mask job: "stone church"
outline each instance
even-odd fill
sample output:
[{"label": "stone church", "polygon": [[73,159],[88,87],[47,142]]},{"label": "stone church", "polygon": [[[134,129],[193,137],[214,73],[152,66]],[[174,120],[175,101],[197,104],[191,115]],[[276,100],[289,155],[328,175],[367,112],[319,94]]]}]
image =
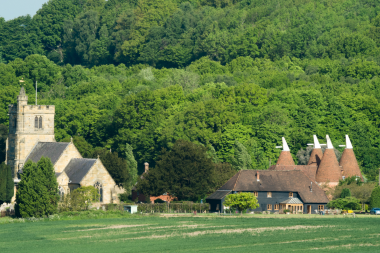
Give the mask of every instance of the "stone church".
[{"label": "stone church", "polygon": [[98,189],[100,195],[99,204],[119,203],[117,194],[123,192],[120,188],[116,186],[115,182],[102,163],[99,159],[91,159],[83,158],[73,143],[74,142],[55,142],[54,127],[55,105],[28,105],[28,99],[23,86],[17,98],[17,105],[9,105],[9,134],[6,145],[6,163],[12,168],[16,189],[19,181],[18,175],[22,170],[25,163],[29,160],[37,163],[43,156],[50,158],[54,166],[55,172],[59,187],[59,192],[61,196],[81,186],[93,186]]}]

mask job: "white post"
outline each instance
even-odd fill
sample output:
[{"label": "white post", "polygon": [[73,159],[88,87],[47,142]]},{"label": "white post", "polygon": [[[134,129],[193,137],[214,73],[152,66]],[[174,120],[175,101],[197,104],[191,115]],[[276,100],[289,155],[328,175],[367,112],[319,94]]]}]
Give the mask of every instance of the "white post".
[{"label": "white post", "polygon": [[35,103],[37,106],[37,80],[36,83],[36,94]]}]

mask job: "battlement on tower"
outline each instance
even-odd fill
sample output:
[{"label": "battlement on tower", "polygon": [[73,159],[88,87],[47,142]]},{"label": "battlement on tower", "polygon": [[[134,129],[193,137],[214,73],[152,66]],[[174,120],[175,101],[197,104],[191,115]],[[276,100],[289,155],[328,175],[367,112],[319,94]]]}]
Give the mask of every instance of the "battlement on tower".
[{"label": "battlement on tower", "polygon": [[55,113],[55,106],[53,105],[26,105],[22,107],[24,108],[23,109],[24,113],[37,113],[35,114],[42,113],[44,114],[49,113]]}]

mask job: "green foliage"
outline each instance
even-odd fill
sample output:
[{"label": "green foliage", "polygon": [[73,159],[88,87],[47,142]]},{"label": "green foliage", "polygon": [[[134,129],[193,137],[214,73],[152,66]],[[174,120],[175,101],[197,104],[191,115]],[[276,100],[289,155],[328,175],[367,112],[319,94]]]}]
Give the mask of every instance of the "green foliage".
[{"label": "green foliage", "polygon": [[253,193],[245,192],[239,192],[241,193],[227,195],[223,204],[229,207],[233,207],[237,208],[242,212],[248,209],[255,209],[259,207],[258,201],[257,200]]},{"label": "green foliage", "polygon": [[60,212],[71,211],[77,211],[88,210],[92,203],[94,202],[98,202],[99,200],[100,194],[99,194],[97,189],[92,186],[83,186],[74,190],[68,194],[64,196],[64,198],[59,204],[59,208]]},{"label": "green foliage", "polygon": [[132,187],[134,187],[137,182],[138,177],[137,162],[134,157],[132,148],[127,142],[126,147],[126,162],[128,167],[128,171],[129,177],[128,175],[128,180],[125,182],[124,187],[126,189],[127,193],[130,193],[132,189]]},{"label": "green foliage", "polygon": [[334,200],[330,201],[327,205],[329,208],[335,208],[347,210],[360,210],[361,208],[360,202],[357,198],[353,197],[344,197],[346,198],[341,198]]},{"label": "green foliage", "polygon": [[342,191],[340,198],[352,197],[350,196],[352,196],[351,193],[350,189],[346,188],[345,187]]},{"label": "green foliage", "polygon": [[99,157],[101,161],[114,180],[117,186],[123,186],[125,182],[127,182],[131,176],[129,173],[128,169],[128,165],[126,160],[120,157],[119,157],[117,152],[112,152],[104,151]]},{"label": "green foliage", "polygon": [[157,196],[166,193],[176,197],[180,200],[195,200],[208,194],[212,185],[212,177],[214,166],[213,162],[206,154],[207,150],[206,148],[184,140],[178,140],[175,143],[171,151],[164,151],[155,167],[149,171],[149,174],[144,174],[144,178],[138,180],[137,190],[147,196]]},{"label": "green foliage", "polygon": [[53,165],[49,158],[42,157],[37,164],[29,160],[23,167],[23,171],[16,195],[16,216],[25,218],[26,217],[41,217],[53,214],[57,212],[58,201],[59,199],[58,190],[58,186]]},{"label": "green foliage", "polygon": [[372,191],[370,199],[370,208],[376,208],[380,207],[380,188],[379,186],[377,187]]},{"label": "green foliage", "polygon": [[12,171],[11,167],[7,165],[4,162],[0,164],[0,204],[1,206],[4,202],[6,203],[10,203],[12,198],[14,195],[14,184],[12,175]]}]

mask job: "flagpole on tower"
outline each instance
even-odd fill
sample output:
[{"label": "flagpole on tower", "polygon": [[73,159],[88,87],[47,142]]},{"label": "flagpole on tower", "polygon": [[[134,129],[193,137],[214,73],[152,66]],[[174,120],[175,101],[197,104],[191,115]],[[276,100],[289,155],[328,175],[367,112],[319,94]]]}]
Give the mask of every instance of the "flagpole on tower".
[{"label": "flagpole on tower", "polygon": [[37,80],[36,83],[36,92],[35,103],[37,106]]}]

